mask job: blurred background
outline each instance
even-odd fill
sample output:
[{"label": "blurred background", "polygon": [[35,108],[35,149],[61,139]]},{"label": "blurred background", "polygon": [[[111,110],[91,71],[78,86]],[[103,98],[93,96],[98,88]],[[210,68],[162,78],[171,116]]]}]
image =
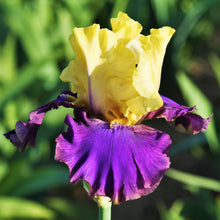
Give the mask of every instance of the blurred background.
[{"label": "blurred background", "polygon": [[89,220],[98,218],[98,210],[95,203],[89,199],[81,184],[74,186],[68,182],[68,168],[63,164],[54,160],[55,138],[66,129],[63,122],[66,114],[72,112],[63,108],[48,113],[39,132],[35,149],[28,148],[21,154],[2,134],[14,128],[15,124],[18,120],[27,121],[29,112],[55,98],[61,91],[68,89],[69,85],[61,82],[59,78],[60,72],[75,55],[69,43],[68,38],[75,26],[80,27],[89,26],[95,22],[104,27],[110,28],[110,17],[116,17],[119,11],[126,12],[132,18],[140,22],[144,28],[142,34],[148,34],[150,28],[157,28],[167,25],[175,28],[176,32],[168,46],[163,67],[160,93],[182,104],[190,106],[197,105],[198,113],[207,118],[214,112],[214,117],[206,133],[193,136],[179,133],[162,120],[154,120],[150,122],[151,126],[158,128],[170,134],[173,140],[173,145],[170,153],[171,163],[171,169],[167,172],[157,190],[151,194],[138,200],[126,202],[112,208],[112,219],[184,220],[204,219],[215,220],[220,219],[220,147],[219,143],[220,129],[220,0],[214,0],[58,0],[0,0],[0,134],[0,219],[82,219]]}]

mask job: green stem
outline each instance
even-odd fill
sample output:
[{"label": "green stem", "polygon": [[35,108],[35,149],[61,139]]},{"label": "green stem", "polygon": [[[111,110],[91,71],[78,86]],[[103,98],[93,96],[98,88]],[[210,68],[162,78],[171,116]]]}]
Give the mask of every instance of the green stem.
[{"label": "green stem", "polygon": [[111,220],[111,210],[112,202],[110,202],[110,198],[106,197],[102,197],[100,196],[97,200],[97,201],[99,208],[99,220]]},{"label": "green stem", "polygon": [[111,220],[111,206],[107,207],[101,207],[100,205],[99,210],[99,220]]}]

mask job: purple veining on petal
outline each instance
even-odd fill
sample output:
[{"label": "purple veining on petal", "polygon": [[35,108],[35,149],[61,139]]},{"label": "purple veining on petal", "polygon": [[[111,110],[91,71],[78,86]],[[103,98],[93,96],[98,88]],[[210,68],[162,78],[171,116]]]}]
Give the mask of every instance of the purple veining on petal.
[{"label": "purple veining on petal", "polygon": [[94,109],[93,97],[91,85],[91,77],[89,74],[88,79],[88,86],[89,100],[89,105],[91,109]]},{"label": "purple veining on petal", "polygon": [[186,131],[195,134],[200,132],[204,132],[208,127],[208,125],[212,117],[212,114],[209,118],[205,119],[200,116],[200,115],[193,113],[192,112],[196,109],[195,105],[194,107],[188,107],[180,105],[167,97],[161,96],[163,100],[163,106],[157,110],[151,112],[146,115],[146,118],[150,119],[157,118],[164,118],[169,122],[174,122],[174,125],[182,129],[183,127],[184,131]]},{"label": "purple veining on petal", "polygon": [[69,91],[64,91],[57,96],[57,99],[54,100],[45,105],[42,106],[31,112],[29,115],[30,120],[27,123],[20,121],[17,122],[14,130],[12,130],[4,134],[6,138],[10,140],[14,146],[15,145],[20,151],[23,151],[27,145],[34,148],[36,139],[37,133],[39,127],[42,123],[46,112],[52,109],[58,109],[60,105],[69,108],[74,108],[76,107],[72,102],[73,99],[76,98],[76,94],[73,93]]},{"label": "purple veining on petal", "polygon": [[138,125],[130,126],[122,125],[110,127],[109,123],[96,119],[88,119],[85,112],[76,111],[77,122],[69,115],[66,116],[65,122],[68,126],[67,132],[61,134],[56,140],[57,144],[56,149],[55,159],[67,164],[70,171],[70,182],[75,183],[81,180],[87,181],[90,185],[89,193],[90,197],[99,196],[105,196],[110,197],[113,202],[117,204],[127,200],[135,199],[148,194],[155,190],[162,178],[164,172],[169,168],[170,162],[167,156],[171,143],[169,135],[144,125]]}]

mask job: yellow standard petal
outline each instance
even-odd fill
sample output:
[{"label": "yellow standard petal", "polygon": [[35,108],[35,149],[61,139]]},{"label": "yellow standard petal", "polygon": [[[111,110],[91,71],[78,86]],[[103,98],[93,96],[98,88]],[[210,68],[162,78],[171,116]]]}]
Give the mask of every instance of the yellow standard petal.
[{"label": "yellow standard petal", "polygon": [[84,28],[74,28],[73,33],[70,37],[70,42],[76,55],[76,59],[69,64],[62,72],[60,77],[62,81],[67,82],[71,82],[73,87],[73,91],[78,93],[78,99],[76,104],[86,106],[92,108],[92,101],[93,97],[91,89],[91,76],[94,71],[94,69],[104,61],[101,57],[103,53],[109,50],[115,42],[114,38],[114,34],[109,30],[105,29],[100,30],[100,26],[97,24]]},{"label": "yellow standard petal", "polygon": [[126,13],[119,12],[117,18],[112,18],[111,21],[112,31],[117,34],[116,35],[117,39],[120,40],[120,43],[124,43],[125,44],[139,35],[142,30],[142,28],[141,24],[136,21],[135,22],[132,18],[131,20]]},{"label": "yellow standard petal", "polygon": [[160,81],[161,69],[166,47],[174,31],[171,27],[164,27],[160,29],[152,29],[150,36],[144,36],[140,34],[142,28],[139,23],[131,19],[124,13],[119,13],[117,18],[111,20],[113,31],[106,29],[100,29],[99,25],[95,24],[86,28],[75,28],[73,34],[69,39],[76,55],[76,59],[70,62],[68,66],[62,73],[60,78],[66,82],[71,82],[73,87],[74,92],[78,92],[78,97],[76,104],[84,106],[94,115],[112,123],[129,124],[135,124],[148,112],[155,110],[162,106],[162,100],[158,92]]},{"label": "yellow standard petal", "polygon": [[135,70],[133,74],[133,83],[135,88],[138,93],[138,96],[134,97],[126,102],[131,112],[135,113],[138,117],[148,112],[155,110],[162,106],[162,100],[158,92],[160,83],[162,65],[167,45],[175,30],[169,27],[164,27],[159,29],[151,29],[150,35],[146,36],[140,35],[131,41],[126,45],[134,54],[136,58],[136,66]]}]

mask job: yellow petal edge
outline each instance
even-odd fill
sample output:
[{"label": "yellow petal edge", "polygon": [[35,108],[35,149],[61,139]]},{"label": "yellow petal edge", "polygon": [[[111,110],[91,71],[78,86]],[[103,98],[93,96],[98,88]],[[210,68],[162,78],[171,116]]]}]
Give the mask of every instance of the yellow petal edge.
[{"label": "yellow petal edge", "polygon": [[111,20],[112,27],[113,31],[107,29],[103,29],[97,24],[84,28],[74,28],[73,33],[70,37],[70,41],[76,56],[75,60],[71,61],[67,67],[62,72],[60,77],[62,81],[72,83],[73,92],[78,92],[78,97],[75,104],[83,106],[92,114],[111,123],[125,124],[129,125],[136,124],[146,113],[160,108],[163,104],[162,100],[158,92],[160,83],[162,65],[167,45],[175,30],[169,27],[165,27],[150,30],[150,35],[146,36],[140,34],[142,27],[139,23],[129,18],[127,14],[119,12],[118,17]]}]

